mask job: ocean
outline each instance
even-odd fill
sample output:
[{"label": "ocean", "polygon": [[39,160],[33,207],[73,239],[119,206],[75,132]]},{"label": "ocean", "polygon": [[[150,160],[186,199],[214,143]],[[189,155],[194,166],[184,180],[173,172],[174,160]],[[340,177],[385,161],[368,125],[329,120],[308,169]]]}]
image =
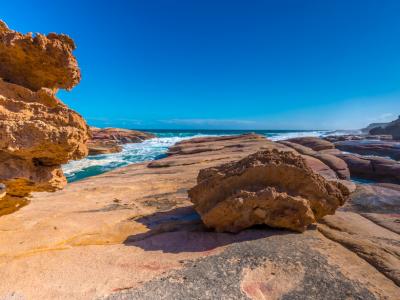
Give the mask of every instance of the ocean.
[{"label": "ocean", "polygon": [[299,130],[210,130],[141,130],[154,133],[157,137],[140,143],[128,144],[123,145],[123,150],[119,153],[91,156],[76,161],[72,161],[62,167],[68,182],[74,182],[89,177],[101,174],[108,171],[131,164],[158,159],[165,157],[165,154],[169,147],[180,141],[194,137],[230,135],[240,134],[252,132],[264,135],[274,141],[303,136],[315,136],[317,137],[332,134],[339,134],[338,132],[317,130],[303,131]]}]

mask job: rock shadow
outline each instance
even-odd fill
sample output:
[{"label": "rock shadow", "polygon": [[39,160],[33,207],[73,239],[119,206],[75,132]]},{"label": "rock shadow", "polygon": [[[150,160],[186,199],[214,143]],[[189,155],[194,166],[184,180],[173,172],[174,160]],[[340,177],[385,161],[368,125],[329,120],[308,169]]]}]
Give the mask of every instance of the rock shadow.
[{"label": "rock shadow", "polygon": [[159,212],[143,217],[132,219],[137,222],[141,223],[150,229],[148,232],[129,236],[123,243],[127,246],[133,246],[138,247],[146,251],[161,251],[165,253],[198,252],[212,251],[213,249],[235,243],[260,239],[274,235],[297,234],[286,230],[273,229],[265,225],[258,225],[236,234],[232,233],[220,233],[207,229],[203,224],[199,216],[191,205],[188,207],[182,207],[163,212]]}]

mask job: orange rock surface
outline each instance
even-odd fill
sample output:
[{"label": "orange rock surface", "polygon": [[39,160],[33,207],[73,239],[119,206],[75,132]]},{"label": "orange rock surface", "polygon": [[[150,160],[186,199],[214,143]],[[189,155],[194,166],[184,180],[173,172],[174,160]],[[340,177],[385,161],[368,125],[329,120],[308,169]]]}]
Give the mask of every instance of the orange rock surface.
[{"label": "orange rock surface", "polygon": [[72,89],[80,80],[81,76],[76,59],[72,54],[76,47],[72,39],[68,35],[51,33],[46,36],[42,34],[38,33],[34,35],[32,33],[24,34],[9,29],[5,23],[0,20],[0,75],[5,81],[17,84],[28,88],[35,91],[39,90],[44,87],[54,89]]},{"label": "orange rock surface", "polygon": [[72,88],[79,80],[80,75],[76,61],[71,52],[75,47],[69,36],[50,34],[46,37],[39,34],[34,37],[9,30],[1,21],[0,26],[0,174],[0,182],[7,186],[7,193],[12,196],[25,196],[34,191],[53,191],[62,187],[66,184],[66,180],[59,166],[71,160],[85,157],[88,153],[86,142],[88,138],[88,127],[82,117],[62,103],[55,95],[58,88]]},{"label": "orange rock surface", "polygon": [[264,224],[274,227],[285,228],[302,232],[311,224],[328,214],[333,214],[338,207],[343,205],[348,195],[347,189],[343,187],[340,183],[328,181],[308,167],[305,159],[299,155],[292,152],[279,151],[275,149],[261,151],[251,155],[237,162],[228,163],[212,168],[201,170],[198,177],[198,184],[188,192],[197,212],[201,215],[203,221],[207,227],[214,228],[218,231],[236,232],[257,224]]}]

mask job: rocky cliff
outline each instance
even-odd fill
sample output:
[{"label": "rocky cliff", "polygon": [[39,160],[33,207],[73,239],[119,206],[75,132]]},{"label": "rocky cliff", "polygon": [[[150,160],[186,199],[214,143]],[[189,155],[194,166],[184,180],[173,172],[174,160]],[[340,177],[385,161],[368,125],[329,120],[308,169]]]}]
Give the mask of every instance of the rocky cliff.
[{"label": "rocky cliff", "polygon": [[41,191],[53,191],[64,186],[67,182],[59,166],[71,160],[82,158],[88,154],[86,143],[89,137],[87,124],[81,116],[62,103],[55,95],[59,88],[70,89],[80,81],[80,72],[75,57],[71,54],[75,47],[73,40],[66,35],[50,33],[46,36],[41,34],[22,34],[9,29],[6,24],[0,21],[0,175],[0,182],[6,185],[7,194],[14,196],[27,196],[30,192]]},{"label": "rocky cliff", "polygon": [[369,132],[370,134],[375,135],[392,135],[393,139],[398,140],[400,140],[400,115],[398,119],[386,124],[383,126],[379,126],[372,128]]}]

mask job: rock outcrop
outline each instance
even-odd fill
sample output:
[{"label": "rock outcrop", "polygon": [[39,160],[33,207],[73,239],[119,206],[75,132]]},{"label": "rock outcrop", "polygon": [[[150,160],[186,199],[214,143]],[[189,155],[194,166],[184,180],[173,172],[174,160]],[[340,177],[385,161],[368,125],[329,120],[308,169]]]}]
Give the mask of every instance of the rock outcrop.
[{"label": "rock outcrop", "polygon": [[[186,142],[188,148],[210,149],[196,154],[175,154],[153,162],[151,169],[148,162],[131,165],[77,182],[56,193],[33,193],[30,203],[21,209],[10,214],[0,217],[0,298],[55,299],[240,299],[247,297],[258,299],[346,299],[351,298],[367,300],[386,299],[398,299],[400,289],[393,281],[392,270],[397,267],[398,257],[382,250],[389,244],[398,248],[399,235],[384,228],[365,217],[352,212],[337,210],[335,215],[326,216],[327,221],[300,234],[269,228],[250,228],[237,234],[219,233],[205,229],[187,196],[187,190],[196,185],[196,178],[200,170],[239,160],[255,152],[268,149],[295,150],[261,137],[242,136],[241,138],[220,140],[213,138],[194,143]],[[390,213],[395,225],[398,216]],[[362,240],[374,242],[361,244]],[[386,270],[379,267],[390,266]]]},{"label": "rock outcrop", "polygon": [[372,135],[390,135],[396,140],[400,140],[400,115],[398,119],[388,123],[384,124],[377,124],[368,131]]},{"label": "rock outcrop", "polygon": [[336,148],[342,151],[344,151],[364,155],[372,155],[376,156],[389,157],[396,160],[400,160],[400,142],[383,140],[350,140],[348,141],[340,141],[335,143]]},{"label": "rock outcrop", "polygon": [[90,127],[91,134],[91,138],[88,142],[89,151],[89,155],[93,155],[113,153],[120,152],[122,149],[121,145],[129,143],[139,143],[145,140],[150,139],[155,137],[155,135],[150,133],[127,129],[117,128],[102,128]]},{"label": "rock outcrop", "polygon": [[189,196],[196,210],[200,215],[206,226],[221,231],[237,232],[256,224],[266,224],[272,227],[285,228],[301,232],[305,230],[309,224],[313,223],[328,214],[333,214],[338,207],[343,205],[348,195],[348,190],[338,182],[330,182],[326,180],[307,166],[306,160],[299,155],[292,152],[284,152],[276,150],[264,150],[251,155],[237,162],[228,163],[217,167],[201,170],[198,176],[198,185],[189,191]]},{"label": "rock outcrop", "polygon": [[61,188],[65,185],[66,181],[60,166],[70,160],[82,158],[89,154],[86,144],[88,137],[88,128],[83,118],[60,101],[55,95],[58,88],[70,89],[79,81],[80,73],[74,57],[71,52],[75,47],[71,39],[65,35],[50,34],[46,36],[38,34],[34,37],[30,34],[24,35],[8,29],[1,21],[0,29],[0,179],[7,187],[7,194],[14,196],[27,196],[30,192],[45,191],[53,191]]},{"label": "rock outcrop", "polygon": [[400,183],[400,163],[394,160],[389,159],[380,157],[375,157],[363,156],[351,154],[345,153],[347,154],[337,154],[338,157],[346,162],[352,175],[352,176],[365,179],[369,179],[379,181],[379,182]]},{"label": "rock outcrop", "polygon": [[[326,149],[319,151],[315,151],[308,147],[288,141],[280,141],[279,143],[285,145],[294,149],[301,154],[311,156],[321,161],[322,162],[335,172],[340,179],[346,179],[346,180],[350,179],[350,172],[346,163],[346,162],[336,156],[335,149]],[[337,152],[340,153],[340,151]]]},{"label": "rock outcrop", "polygon": [[72,89],[75,85],[79,83],[81,77],[77,62],[71,52],[75,49],[75,45],[72,39],[68,35],[51,33],[46,36],[37,32],[34,36],[32,33],[24,34],[11,30],[0,19],[0,77],[7,82],[14,83],[34,91],[38,91],[42,88],[59,89]]},{"label": "rock outcrop", "polygon": [[298,137],[300,138],[296,138],[288,139],[287,141],[305,146],[315,151],[318,151],[330,149],[334,149],[335,145],[332,143],[326,140],[321,139],[316,137]]},{"label": "rock outcrop", "polygon": [[323,139],[333,143],[341,141],[348,141],[353,140],[357,141],[364,140],[374,140],[391,141],[393,140],[391,135],[360,135],[348,134],[346,135],[335,135],[325,136]]}]

